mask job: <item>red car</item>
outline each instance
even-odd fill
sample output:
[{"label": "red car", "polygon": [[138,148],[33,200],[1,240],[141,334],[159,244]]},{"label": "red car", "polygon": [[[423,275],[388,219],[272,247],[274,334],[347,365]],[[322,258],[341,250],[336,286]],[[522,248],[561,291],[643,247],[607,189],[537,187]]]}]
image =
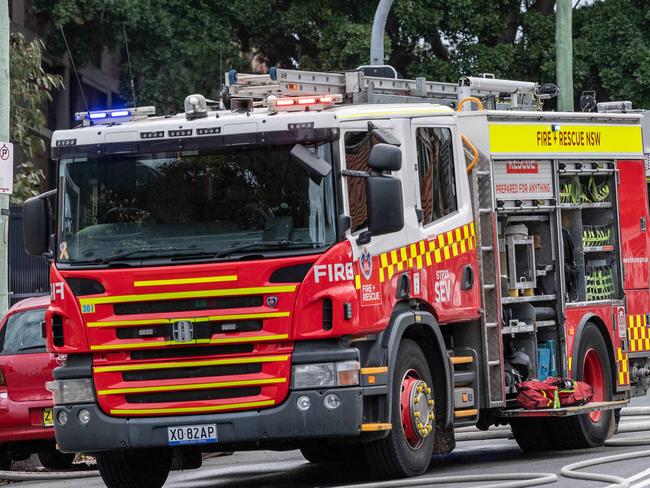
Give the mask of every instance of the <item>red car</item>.
[{"label": "red car", "polygon": [[64,469],[70,467],[74,459],[74,454],[64,454],[56,450],[55,434],[53,427],[52,409],[53,403],[51,394],[45,387],[45,382],[52,380],[52,369],[57,366],[55,355],[47,352],[42,332],[45,311],[49,304],[49,296],[26,299],[14,305],[2,319],[0,323],[0,470],[10,470],[12,460],[25,460],[33,453],[37,453],[41,464],[48,469]]}]

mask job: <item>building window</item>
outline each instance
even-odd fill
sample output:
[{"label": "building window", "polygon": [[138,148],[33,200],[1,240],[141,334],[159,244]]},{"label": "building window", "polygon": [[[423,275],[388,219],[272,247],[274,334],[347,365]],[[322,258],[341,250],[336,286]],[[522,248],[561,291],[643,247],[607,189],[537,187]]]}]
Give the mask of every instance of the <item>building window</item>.
[{"label": "building window", "polygon": [[423,211],[423,224],[426,225],[458,210],[456,190],[452,134],[449,128],[418,128],[416,134],[417,155],[421,203],[421,207]]}]

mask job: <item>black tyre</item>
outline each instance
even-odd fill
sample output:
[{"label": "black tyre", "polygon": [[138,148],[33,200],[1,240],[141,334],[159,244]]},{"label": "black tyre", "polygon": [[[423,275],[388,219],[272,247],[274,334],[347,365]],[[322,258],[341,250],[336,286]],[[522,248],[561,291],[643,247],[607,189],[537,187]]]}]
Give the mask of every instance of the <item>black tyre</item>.
[{"label": "black tyre", "polygon": [[11,454],[8,450],[4,449],[0,449],[0,470],[4,471],[8,471],[11,469],[12,463],[12,459]]},{"label": "black tyre", "polygon": [[150,450],[131,450],[97,453],[96,458],[99,472],[107,488],[162,488],[169,474],[172,460],[172,451],[168,449],[152,449]]},{"label": "black tyre", "polygon": [[47,469],[53,471],[69,469],[72,465],[75,458],[75,454],[65,453],[56,450],[52,451],[38,453],[38,457],[41,464]]},{"label": "black tyre", "polygon": [[621,417],[621,409],[615,409],[614,412],[614,420],[615,424],[614,433],[617,433],[619,428]]},{"label": "black tyre", "polygon": [[[605,341],[598,327],[592,323],[587,323],[581,336],[577,354],[573,359],[574,363],[573,374],[576,379],[587,382],[594,388],[593,402],[611,401],[613,396],[613,379],[610,359]],[[555,432],[557,446],[563,449],[575,449],[602,446],[611,433],[615,415],[612,410],[604,411],[558,419],[558,426]]]},{"label": "black tyre", "polygon": [[408,477],[420,475],[426,471],[431,461],[435,441],[436,423],[431,385],[433,384],[427,361],[422,350],[417,343],[409,339],[404,339],[400,345],[392,375],[393,386],[391,394],[392,409],[391,416],[392,429],[387,437],[364,444],[364,451],[371,470],[385,477]]},{"label": "black tyre", "polygon": [[539,418],[523,418],[521,419],[513,419],[510,423],[511,429],[515,439],[520,448],[526,452],[547,451],[556,449],[553,439],[548,433],[553,429],[552,423],[553,419]]},{"label": "black tyre", "polygon": [[[566,449],[577,449],[601,446],[613,431],[614,414],[612,410],[561,418],[536,418],[511,420],[511,426],[514,437],[521,448],[527,452]],[[597,326],[589,322],[583,331],[576,356],[573,357],[574,367],[572,373],[574,378],[589,383],[595,389],[594,402],[611,400],[613,395],[613,385],[611,364],[605,341]]]},{"label": "black tyre", "polygon": [[315,441],[302,444],[300,448],[301,453],[306,460],[313,464],[329,463],[361,464],[365,462],[362,450],[358,444],[330,444],[320,441]]}]

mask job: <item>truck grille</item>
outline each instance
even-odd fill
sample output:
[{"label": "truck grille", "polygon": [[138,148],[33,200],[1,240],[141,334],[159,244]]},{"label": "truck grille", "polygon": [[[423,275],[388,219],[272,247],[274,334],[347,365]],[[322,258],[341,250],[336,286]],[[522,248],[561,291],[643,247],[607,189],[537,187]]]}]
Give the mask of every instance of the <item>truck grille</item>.
[{"label": "truck grille", "polygon": [[225,376],[243,374],[251,374],[261,372],[262,364],[243,364],[241,365],[207,366],[202,367],[180,368],[155,370],[133,371],[127,371],[122,373],[124,381],[143,381],[188,378],[195,378],[217,376]]},{"label": "truck grille", "polygon": [[[109,414],[121,416],[191,413],[241,409],[243,405],[253,407],[271,406],[277,403],[277,398],[284,398],[288,393],[290,354],[258,354],[253,355],[225,356],[204,356],[165,361],[139,361],[116,365],[94,365],[94,379],[100,406]],[[272,348],[278,351],[284,349],[277,345]]]},{"label": "truck grille", "polygon": [[174,312],[214,310],[233,308],[249,308],[262,306],[262,296],[236,296],[234,297],[224,297],[201,299],[190,299],[166,301],[155,301],[141,302],[119,303],[114,305],[114,311],[115,315],[131,315],[155,313],[167,313]]},{"label": "truck grille", "polygon": [[188,401],[217,400],[239,398],[255,396],[260,394],[261,389],[258,387],[250,387],[246,388],[236,388],[198,391],[143,394],[136,394],[126,395],[126,402],[136,404]]},{"label": "truck grille", "polygon": [[[137,288],[127,295],[80,298],[81,305],[94,305],[93,317],[86,322],[90,350],[95,353],[93,375],[99,406],[107,414],[122,417],[191,414],[263,408],[279,404],[288,395],[292,344],[288,342],[296,285],[271,285],[255,287],[225,288],[194,284],[195,278],[190,278],[192,288],[180,287],[166,288],[158,293],[142,293]],[[139,283],[184,282],[186,278],[168,280],[144,280]]]},{"label": "truck grille", "polygon": [[144,350],[130,351],[130,357],[132,360],[163,359],[168,359],[203,356],[211,356],[240,354],[253,352],[254,344],[238,344],[236,345],[213,346],[205,347],[176,347],[172,349],[162,349]]}]

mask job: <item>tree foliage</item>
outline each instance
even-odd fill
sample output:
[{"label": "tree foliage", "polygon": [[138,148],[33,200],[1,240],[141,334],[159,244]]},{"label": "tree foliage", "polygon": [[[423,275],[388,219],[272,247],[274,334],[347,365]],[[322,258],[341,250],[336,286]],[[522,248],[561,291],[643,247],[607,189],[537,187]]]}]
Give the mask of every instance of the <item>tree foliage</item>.
[{"label": "tree foliage", "polygon": [[[377,0],[331,0],[320,2],[297,0],[109,0],[35,0],[35,13],[52,27],[50,45],[63,54],[63,47],[56,26],[64,26],[78,64],[95,62],[102,48],[123,49],[122,21],[126,24],[139,97],[142,103],[154,104],[167,111],[177,110],[184,96],[195,91],[215,97],[225,69],[263,70],[273,65],[306,69],[349,69],[368,62],[371,27]],[[456,82],[460,76],[489,72],[498,77],[546,82],[555,80],[555,0],[396,0],[388,20],[386,42],[386,61],[405,77],[423,76],[441,81]],[[643,0],[596,0],[574,9],[575,86],[577,94],[586,89],[595,89],[600,100],[625,98],[650,108],[650,30],[645,28],[650,18],[650,2]],[[123,98],[129,99],[128,84],[123,82]]]},{"label": "tree foliage", "polygon": [[11,200],[15,203],[38,194],[37,186],[44,178],[44,172],[36,167],[33,160],[38,153],[47,149],[44,139],[39,131],[46,127],[46,118],[43,108],[44,104],[52,100],[51,92],[62,87],[62,80],[60,76],[47,73],[43,68],[42,58],[45,47],[41,40],[26,42],[22,34],[12,34],[10,41],[10,75],[11,79],[10,94],[11,113],[10,118],[10,139],[20,148],[25,160],[18,165],[14,180],[14,190]]}]

